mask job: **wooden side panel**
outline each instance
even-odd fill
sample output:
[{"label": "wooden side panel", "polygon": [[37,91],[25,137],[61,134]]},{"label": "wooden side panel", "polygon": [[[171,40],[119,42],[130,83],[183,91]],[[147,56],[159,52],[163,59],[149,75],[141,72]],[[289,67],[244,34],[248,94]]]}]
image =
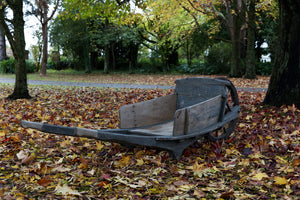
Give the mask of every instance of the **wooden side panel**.
[{"label": "wooden side panel", "polygon": [[174,122],[173,135],[176,136],[180,135],[184,135],[186,130],[185,131],[186,123],[186,113],[187,109],[185,108],[177,110],[174,116]]},{"label": "wooden side panel", "polygon": [[119,111],[120,121],[120,128],[133,128],[147,126],[164,122],[173,119],[176,109],[176,103],[177,95],[175,94],[170,95],[151,100],[143,102],[122,106]]},{"label": "wooden side panel", "polygon": [[214,124],[218,122],[219,120],[221,110],[222,104],[223,97],[220,95],[200,103],[193,106],[187,107],[186,125],[185,129],[187,134],[196,132]]},{"label": "wooden side panel", "polygon": [[222,95],[226,96],[227,95],[226,88],[224,81],[222,80],[206,78],[186,78],[188,79],[184,79],[176,80],[176,87],[175,92],[178,96],[177,103],[177,109],[179,109],[194,105],[207,100],[214,97],[218,95]]}]

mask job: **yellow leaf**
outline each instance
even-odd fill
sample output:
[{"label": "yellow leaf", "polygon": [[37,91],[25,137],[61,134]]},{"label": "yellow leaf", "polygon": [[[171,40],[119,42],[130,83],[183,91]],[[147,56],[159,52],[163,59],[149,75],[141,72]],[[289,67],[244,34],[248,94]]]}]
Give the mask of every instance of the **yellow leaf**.
[{"label": "yellow leaf", "polygon": [[265,173],[259,173],[254,176],[252,177],[255,178],[260,181],[261,180],[264,178],[268,178],[269,176]]},{"label": "yellow leaf", "polygon": [[250,163],[249,159],[242,159],[242,160],[239,164],[243,166],[249,166],[250,164]]},{"label": "yellow leaf", "polygon": [[202,177],[202,172],[204,168],[204,164],[198,164],[198,161],[196,161],[192,167],[194,174],[195,175],[200,176],[198,177]]},{"label": "yellow leaf", "polygon": [[116,166],[121,167],[123,167],[130,164],[130,156],[126,156],[122,155],[122,159],[118,162],[117,162]]},{"label": "yellow leaf", "polygon": [[104,146],[101,141],[97,142],[96,143],[96,149],[100,151]]},{"label": "yellow leaf", "polygon": [[138,159],[136,165],[139,166],[143,165],[144,163],[143,159]]},{"label": "yellow leaf", "polygon": [[246,120],[251,120],[252,118],[252,116],[251,115],[247,115]]},{"label": "yellow leaf", "polygon": [[274,177],[274,179],[275,183],[273,184],[280,185],[286,185],[288,182],[285,177],[279,177],[278,176]]},{"label": "yellow leaf", "polygon": [[248,142],[245,147],[246,148],[251,148],[251,144]]},{"label": "yellow leaf", "polygon": [[0,133],[0,137],[2,137],[6,135],[6,131],[5,130],[1,130]]}]

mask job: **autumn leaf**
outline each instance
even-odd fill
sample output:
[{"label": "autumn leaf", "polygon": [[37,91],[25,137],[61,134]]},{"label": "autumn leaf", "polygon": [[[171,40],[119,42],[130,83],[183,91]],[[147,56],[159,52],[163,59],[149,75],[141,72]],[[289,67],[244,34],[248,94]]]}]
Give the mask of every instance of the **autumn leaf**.
[{"label": "autumn leaf", "polygon": [[53,172],[66,172],[71,171],[71,168],[67,168],[62,166],[63,165],[60,165],[56,167],[51,170]]},{"label": "autumn leaf", "polygon": [[202,173],[202,172],[204,168],[204,164],[200,164],[199,166],[198,160],[197,162],[196,160],[192,167],[189,167],[189,169],[192,169],[195,176],[197,176],[201,178],[203,174]]},{"label": "autumn leaf", "polygon": [[53,180],[49,179],[49,177],[44,177],[36,182],[38,183],[38,184],[44,187],[46,187],[50,185],[52,181]]},{"label": "autumn leaf", "polygon": [[260,181],[261,180],[264,178],[269,178],[269,176],[265,173],[258,173],[256,174],[252,177]]},{"label": "autumn leaf", "polygon": [[123,153],[122,155],[122,159],[116,163],[116,166],[119,167],[124,167],[130,164],[130,156],[125,156]]},{"label": "autumn leaf", "polygon": [[60,186],[62,185],[57,185],[55,189],[55,193],[58,195],[72,195],[81,196],[81,194],[77,191],[72,189],[68,186],[65,183],[64,185]]},{"label": "autumn leaf", "polygon": [[288,182],[286,178],[284,177],[275,176],[274,179],[275,182],[273,183],[276,185],[284,185],[288,184]]},{"label": "autumn leaf", "polygon": [[35,153],[33,153],[29,154],[22,150],[20,152],[16,154],[18,158],[18,159],[22,160],[21,163],[23,164],[27,164],[34,160],[36,157]]},{"label": "autumn leaf", "polygon": [[80,169],[87,169],[88,167],[88,161],[87,160],[82,158],[83,157],[78,158],[80,159],[81,163],[78,167]]},{"label": "autumn leaf", "polygon": [[138,166],[142,166],[144,164],[144,160],[142,159],[137,159],[136,165]]},{"label": "autumn leaf", "polygon": [[101,141],[97,141],[96,144],[96,149],[100,151],[104,146]]},{"label": "autumn leaf", "polygon": [[38,173],[43,175],[48,174],[50,173],[53,168],[54,167],[46,166],[48,165],[44,162],[42,162],[38,171]]}]

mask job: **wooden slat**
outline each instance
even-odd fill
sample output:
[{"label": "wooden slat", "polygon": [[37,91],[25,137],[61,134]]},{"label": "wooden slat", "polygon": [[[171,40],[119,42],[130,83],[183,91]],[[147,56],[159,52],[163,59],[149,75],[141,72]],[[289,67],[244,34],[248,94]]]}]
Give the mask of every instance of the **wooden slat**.
[{"label": "wooden slat", "polygon": [[161,124],[154,125],[149,127],[141,128],[140,128],[129,130],[130,133],[133,133],[141,135],[145,134],[146,135],[157,135],[172,136],[173,128],[173,121],[169,121],[171,122],[168,122]]},{"label": "wooden slat", "polygon": [[134,104],[122,106],[119,111],[120,121],[120,128],[133,128],[147,126],[156,124],[171,120],[173,119],[176,109],[176,103],[177,95],[175,94],[170,95],[151,100]]},{"label": "wooden slat", "polygon": [[183,135],[185,134],[186,120],[186,108],[181,109],[177,110],[174,116],[174,123],[173,134],[174,136]]},{"label": "wooden slat", "polygon": [[226,96],[226,87],[224,83],[224,81],[216,79],[204,78],[186,78],[188,79],[184,79],[176,80],[176,87],[175,92],[178,96],[177,101],[177,109],[185,108],[199,103],[205,101],[218,95],[222,95]]},{"label": "wooden slat", "polygon": [[185,129],[187,134],[193,133],[199,131],[200,131],[218,122],[220,115],[221,110],[223,110],[221,107],[223,97],[220,95],[200,103],[193,106],[187,107],[186,121],[186,125]]}]

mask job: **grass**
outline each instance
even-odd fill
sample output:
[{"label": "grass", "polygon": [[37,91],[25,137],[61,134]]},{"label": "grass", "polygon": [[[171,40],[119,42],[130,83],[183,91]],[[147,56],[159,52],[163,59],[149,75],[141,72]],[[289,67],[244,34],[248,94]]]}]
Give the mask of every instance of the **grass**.
[{"label": "grass", "polygon": [[[91,74],[87,74],[83,71],[69,70],[59,70],[61,71],[53,70],[47,70],[47,76],[42,76],[38,73],[32,73],[28,74],[28,80],[33,80],[56,81],[77,82],[100,83],[108,83],[131,84],[159,85],[174,85],[175,80],[185,78],[199,76],[204,76],[197,74],[188,74],[190,75],[182,74],[130,74],[122,72],[114,72],[109,74],[105,74],[101,71],[95,71]],[[256,79],[252,80],[239,78],[230,78],[230,79],[236,87],[245,87],[268,88],[269,78],[261,76]],[[15,74],[0,74],[0,77],[9,78],[15,78]],[[206,76],[207,77],[220,77],[214,75]]]}]

